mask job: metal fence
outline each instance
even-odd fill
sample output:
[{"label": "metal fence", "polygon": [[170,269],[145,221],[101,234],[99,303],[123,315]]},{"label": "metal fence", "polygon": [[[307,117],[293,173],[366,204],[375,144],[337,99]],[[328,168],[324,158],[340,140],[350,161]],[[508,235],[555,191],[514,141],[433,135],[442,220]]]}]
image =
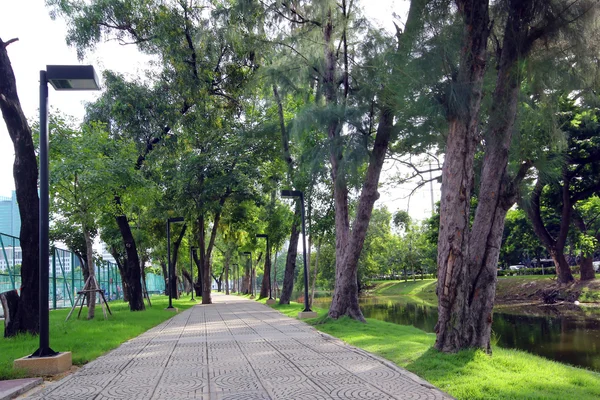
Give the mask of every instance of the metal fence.
[{"label": "metal fence", "polygon": [[[68,307],[72,307],[77,295],[77,291],[81,290],[85,283],[83,276],[81,261],[77,255],[70,251],[53,247],[50,255],[49,276],[49,307],[54,309]],[[20,272],[22,259],[22,253],[19,238],[0,233],[0,293],[15,289],[20,290],[21,282]],[[116,264],[102,260],[96,263],[96,277],[99,285],[108,300],[123,299],[123,294],[121,277]],[[148,294],[164,292],[164,277],[149,273],[146,277]]]}]

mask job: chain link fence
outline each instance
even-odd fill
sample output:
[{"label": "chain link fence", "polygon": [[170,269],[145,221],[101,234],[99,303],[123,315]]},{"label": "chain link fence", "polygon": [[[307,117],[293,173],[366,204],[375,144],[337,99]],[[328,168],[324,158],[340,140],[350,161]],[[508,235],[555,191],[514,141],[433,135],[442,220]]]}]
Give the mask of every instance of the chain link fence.
[{"label": "chain link fence", "polygon": [[[59,308],[72,307],[77,295],[77,291],[82,290],[85,283],[82,268],[82,262],[76,254],[70,251],[53,247],[50,255],[49,276],[49,307],[53,309]],[[16,289],[20,291],[21,283],[21,273],[22,251],[20,245],[19,238],[0,233],[0,293]],[[123,298],[121,275],[116,264],[108,261],[102,260],[96,262],[96,279],[107,300],[115,300]],[[146,277],[148,294],[156,294],[164,292],[164,278],[150,273]],[[97,301],[101,301],[98,296]]]}]

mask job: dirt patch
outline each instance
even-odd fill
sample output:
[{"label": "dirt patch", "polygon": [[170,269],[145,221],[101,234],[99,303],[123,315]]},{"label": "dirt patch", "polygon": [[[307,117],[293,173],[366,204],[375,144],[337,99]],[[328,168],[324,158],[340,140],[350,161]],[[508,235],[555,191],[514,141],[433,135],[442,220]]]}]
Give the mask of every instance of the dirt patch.
[{"label": "dirt patch", "polygon": [[548,278],[536,279],[499,278],[496,293],[496,304],[501,305],[509,305],[529,303],[537,305],[542,304],[549,304],[572,303],[579,300],[581,293],[585,290],[595,292],[600,292],[600,279],[583,282],[578,281],[568,284],[558,284],[555,279]]}]

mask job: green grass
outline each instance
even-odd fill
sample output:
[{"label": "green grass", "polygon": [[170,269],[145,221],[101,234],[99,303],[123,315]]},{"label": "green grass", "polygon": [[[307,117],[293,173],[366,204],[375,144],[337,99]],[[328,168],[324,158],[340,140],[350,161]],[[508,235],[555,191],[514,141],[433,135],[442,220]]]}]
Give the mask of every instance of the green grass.
[{"label": "green grass", "polygon": [[600,302],[600,291],[594,291],[589,288],[585,287],[587,288],[583,288],[578,300],[583,303],[589,303]]},{"label": "green grass", "polygon": [[[600,374],[572,367],[521,351],[494,347],[492,357],[481,351],[470,350],[452,354],[444,354],[432,348],[436,336],[410,326],[403,326],[371,319],[365,325],[345,317],[335,321],[326,317],[327,309],[312,309],[320,314],[318,318],[305,320],[319,330],[341,339],[350,344],[387,359],[415,373],[444,391],[459,399],[535,399],[580,400],[600,398]],[[291,317],[296,317],[301,308],[298,303],[284,306],[275,305],[274,308]]]},{"label": "green grass", "polygon": [[[142,312],[130,312],[127,303],[120,301],[108,303],[113,314],[106,321],[103,317],[101,308],[97,305],[95,319],[89,321],[85,319],[87,307],[83,309],[80,320],[76,318],[78,309],[73,315],[69,321],[64,321],[70,309],[51,310],[50,315],[50,347],[56,351],[72,351],[73,364],[82,365],[117,347],[124,342],[139,335],[147,330],[172,317],[174,313],[163,310],[168,306],[168,297],[164,296],[151,297],[152,305]],[[4,324],[0,324],[0,380],[21,378],[26,376],[25,371],[12,369],[13,360],[30,354],[38,348],[39,337],[30,335],[22,335],[12,338],[4,338]],[[174,300],[173,305],[181,310],[187,309],[197,303],[191,302],[188,297],[178,300]]]},{"label": "green grass", "polygon": [[402,281],[375,281],[376,286],[371,292],[372,295],[379,296],[411,296],[416,297],[431,305],[437,305],[437,297],[435,293],[437,280],[433,279],[427,279],[423,280],[418,280],[414,281],[410,280],[406,282]]}]

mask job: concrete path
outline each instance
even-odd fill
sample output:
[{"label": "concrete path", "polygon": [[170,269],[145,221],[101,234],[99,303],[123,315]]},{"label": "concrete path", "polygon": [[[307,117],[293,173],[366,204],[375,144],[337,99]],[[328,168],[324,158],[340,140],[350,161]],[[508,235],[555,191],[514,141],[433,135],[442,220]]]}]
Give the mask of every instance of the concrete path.
[{"label": "concrete path", "polygon": [[214,294],[214,305],[198,305],[185,311],[83,367],[77,372],[30,395],[31,399],[167,399],[171,400],[184,399],[286,399],[446,399],[451,398],[416,376],[366,352],[345,344],[339,340],[320,333],[305,323],[285,316],[267,306],[238,297]]}]

